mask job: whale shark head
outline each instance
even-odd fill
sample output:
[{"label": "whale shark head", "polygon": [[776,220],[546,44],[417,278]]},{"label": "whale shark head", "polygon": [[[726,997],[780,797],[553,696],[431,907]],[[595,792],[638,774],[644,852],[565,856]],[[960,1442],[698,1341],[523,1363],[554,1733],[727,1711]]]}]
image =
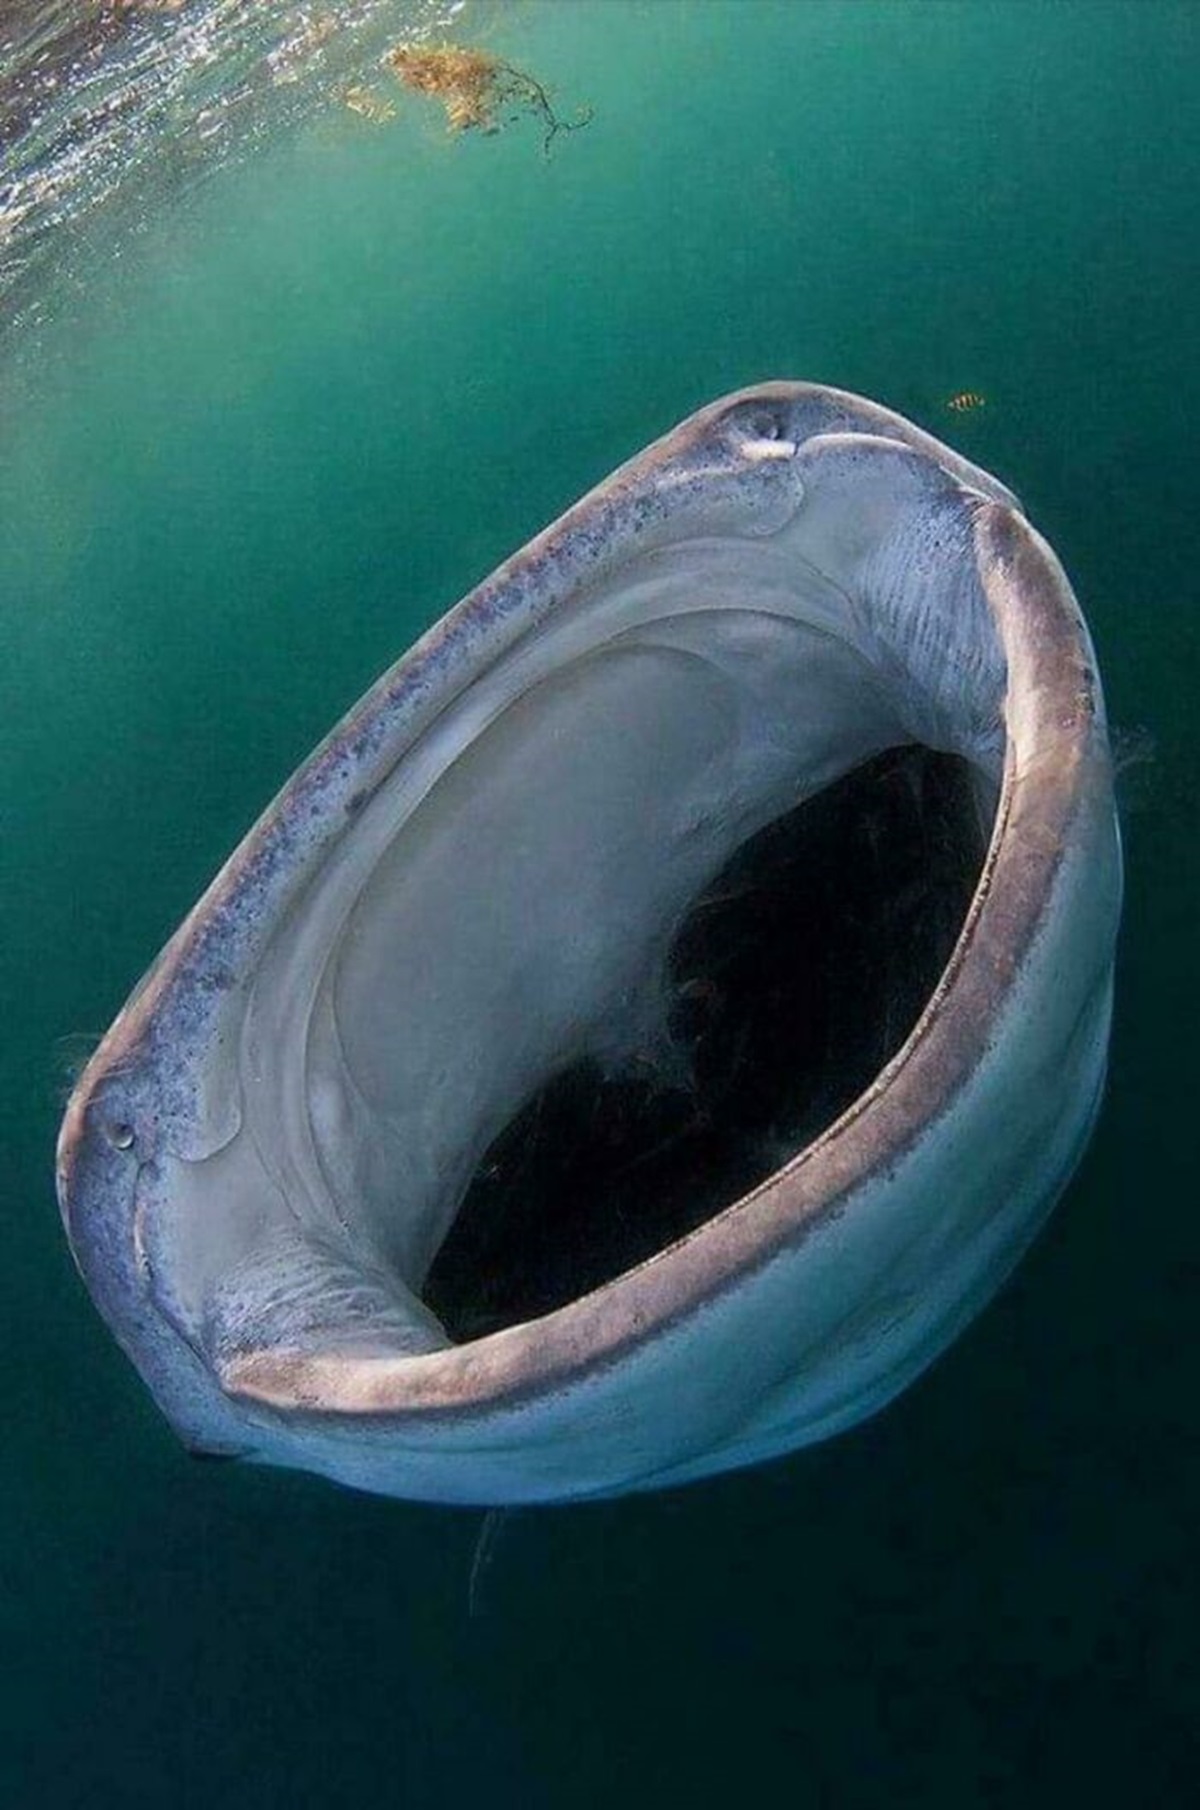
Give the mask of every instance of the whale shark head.
[{"label": "whale shark head", "polygon": [[1069,1176],[1091,1125],[1104,1074],[1121,872],[1101,693],[1088,634],[1061,568],[1004,486],[898,416],[842,391],[780,382],[717,401],[620,469],[478,587],[380,679],[283,789],[167,945],[81,1076],[59,1138],[59,1194],[71,1247],[97,1304],[187,1445],[311,1469],[355,1487],[435,1500],[493,1503],[584,1497],[687,1480],[777,1454],[845,1427],[884,1404],[942,1349],[1003,1280]]}]

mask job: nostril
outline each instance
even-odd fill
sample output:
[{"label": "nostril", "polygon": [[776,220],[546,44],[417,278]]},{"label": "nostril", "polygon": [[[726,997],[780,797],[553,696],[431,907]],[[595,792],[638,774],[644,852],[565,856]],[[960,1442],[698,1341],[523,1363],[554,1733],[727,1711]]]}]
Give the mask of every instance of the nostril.
[{"label": "nostril", "polygon": [[797,450],[796,443],[787,433],[787,424],[782,410],[758,404],[737,418],[734,429],[734,442],[741,457],[754,463],[782,461],[792,458]]},{"label": "nostril", "polygon": [[746,429],[749,436],[761,440],[775,440],[781,437],[781,428],[779,420],[770,410],[760,409],[752,413],[746,424]]}]

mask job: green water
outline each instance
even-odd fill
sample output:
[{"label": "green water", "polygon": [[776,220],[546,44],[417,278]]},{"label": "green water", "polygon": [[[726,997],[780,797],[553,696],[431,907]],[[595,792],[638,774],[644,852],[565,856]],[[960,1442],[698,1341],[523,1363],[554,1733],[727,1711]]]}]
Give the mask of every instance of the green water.
[{"label": "green water", "polygon": [[[380,128],[332,108],[157,212],[0,368],[0,998],[3,1002],[5,1516],[0,1537],[0,1804],[18,1806],[635,1805],[779,1800],[801,1807],[1186,1802],[1196,1781],[1196,1232],[1195,1193],[1197,506],[1200,7],[1181,3],[549,0],[488,10],[487,43],[595,117],[544,159],[532,124],[454,142],[416,105]],[[910,413],[1014,485],[1067,564],[1097,638],[1112,714],[1143,754],[1124,777],[1129,888],[1109,1099],[1092,1150],[1050,1228],[1001,1299],[933,1372],[876,1423],[788,1462],[673,1496],[520,1517],[501,1526],[470,1581],[481,1517],[357,1498],[306,1478],[187,1461],[102,1327],[70,1265],[53,1206],[50,1161],[67,1071],[276,787],[362,688],[458,595],[615,464],[723,389],[774,375],[823,379]],[[988,406],[954,416],[944,400],[968,388]]]}]

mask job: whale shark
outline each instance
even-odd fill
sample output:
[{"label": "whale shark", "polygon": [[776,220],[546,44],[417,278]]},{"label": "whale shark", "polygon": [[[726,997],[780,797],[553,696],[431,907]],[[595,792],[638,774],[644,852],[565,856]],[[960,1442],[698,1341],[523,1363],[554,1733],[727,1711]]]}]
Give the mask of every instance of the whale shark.
[{"label": "whale shark", "polygon": [[467,595],[386,672],[282,788],[142,979],[79,1078],[60,1131],[56,1185],[70,1247],[95,1304],[188,1450],[293,1467],[385,1496],[491,1506],[602,1497],[690,1482],[828,1438],[882,1408],[946,1349],[1007,1278],[1080,1161],[1104,1090],[1122,873],[1103,696],[1091,639],[1061,564],[1009,488],[897,413],[827,385],[773,381],[714,401],[623,465]]}]

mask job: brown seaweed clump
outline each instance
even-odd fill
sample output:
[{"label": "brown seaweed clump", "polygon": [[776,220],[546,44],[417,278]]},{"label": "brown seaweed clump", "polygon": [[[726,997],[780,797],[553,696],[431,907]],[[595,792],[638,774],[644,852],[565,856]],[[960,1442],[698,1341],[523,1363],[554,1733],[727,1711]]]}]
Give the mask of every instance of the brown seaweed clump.
[{"label": "brown seaweed clump", "polygon": [[575,131],[591,120],[591,109],[586,109],[573,121],[564,121],[555,113],[545,88],[531,75],[481,49],[448,44],[422,45],[401,42],[388,53],[385,60],[405,88],[438,99],[445,110],[449,131],[456,133],[474,129],[490,135],[523,115],[533,115],[543,127],[543,150],[548,154],[551,142],[560,131]]}]

